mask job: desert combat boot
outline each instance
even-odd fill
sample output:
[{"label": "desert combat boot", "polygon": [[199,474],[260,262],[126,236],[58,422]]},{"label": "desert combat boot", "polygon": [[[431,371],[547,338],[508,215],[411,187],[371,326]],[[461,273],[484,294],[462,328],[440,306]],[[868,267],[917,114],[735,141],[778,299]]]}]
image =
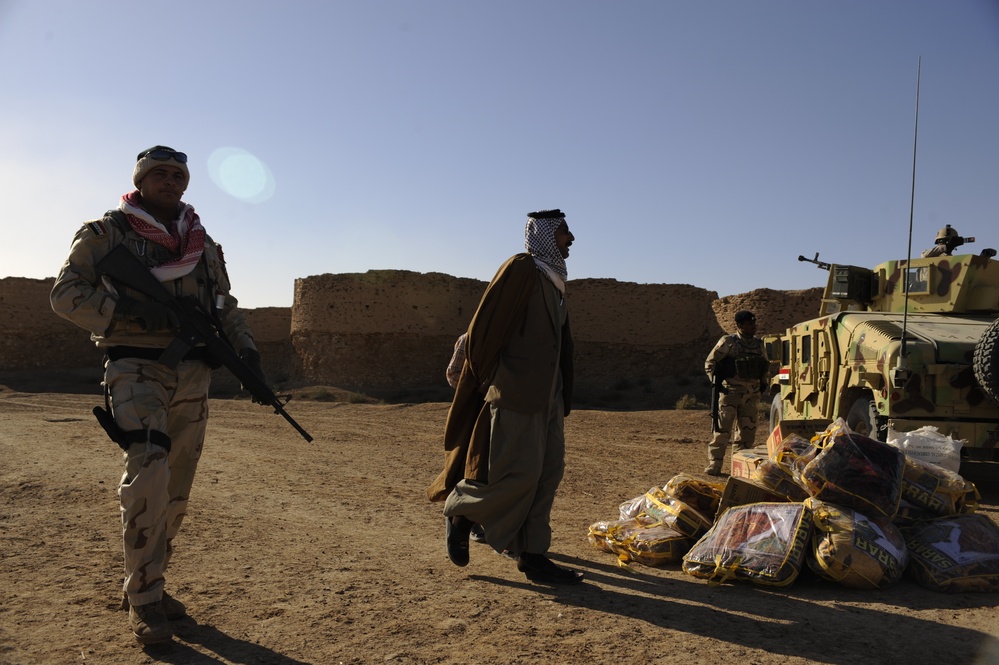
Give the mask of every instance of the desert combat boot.
[{"label": "desert combat boot", "polygon": [[[187,616],[186,606],[180,601],[174,598],[168,593],[164,591],[160,602],[164,613],[168,620],[172,621],[181,619]],[[123,593],[123,597],[121,603],[121,610],[129,610],[130,605],[127,593]]]},{"label": "desert combat boot", "polygon": [[143,645],[153,644],[167,641],[171,639],[173,634],[170,624],[163,610],[162,604],[158,601],[139,606],[130,606],[129,611],[129,622],[136,640]]}]

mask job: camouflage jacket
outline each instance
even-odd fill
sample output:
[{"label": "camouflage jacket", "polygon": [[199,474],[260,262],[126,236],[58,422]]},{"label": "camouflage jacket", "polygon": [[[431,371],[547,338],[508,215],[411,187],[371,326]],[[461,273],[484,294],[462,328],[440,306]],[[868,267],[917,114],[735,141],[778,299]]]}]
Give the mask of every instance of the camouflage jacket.
[{"label": "camouflage jacket", "polygon": [[769,379],[769,361],[763,340],[757,337],[747,337],[737,333],[721,337],[707,357],[705,364],[705,371],[709,378],[713,379],[716,370],[724,360],[732,359],[728,366],[731,370],[722,372],[725,384],[730,386],[757,389]]},{"label": "camouflage jacket", "polygon": [[[50,303],[55,313],[87,330],[98,347],[125,346],[165,348],[175,338],[169,330],[144,330],[139,322],[122,315],[116,308],[120,295],[141,301],[149,299],[143,294],[108,280],[97,274],[94,266],[115,246],[123,244],[144,264],[151,267],[176,258],[170,250],[143,238],[123,220],[119,221],[107,213],[104,218],[84,223],[74,238],[69,255],[56,279],[50,295]],[[216,311],[222,322],[224,331],[237,350],[255,347],[251,332],[237,306],[237,301],[230,293],[230,285],[220,247],[206,235],[203,256],[191,272],[164,285],[179,297],[194,297],[210,313],[218,302],[222,306]]]}]

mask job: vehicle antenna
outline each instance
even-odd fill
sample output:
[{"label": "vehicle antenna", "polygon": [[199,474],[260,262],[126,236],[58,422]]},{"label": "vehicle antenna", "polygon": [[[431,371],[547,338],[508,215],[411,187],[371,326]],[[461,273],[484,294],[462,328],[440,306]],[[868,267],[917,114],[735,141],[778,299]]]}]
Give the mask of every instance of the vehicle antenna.
[{"label": "vehicle antenna", "polygon": [[918,138],[918,111],[921,73],[921,55],[917,60],[917,77],[915,109],[912,170],[910,197],[910,209],[906,266],[903,276],[904,300],[902,334],[900,342],[900,351],[897,365],[893,377],[893,383],[897,389],[903,387],[909,377],[907,357],[907,319],[910,287],[909,280],[909,273],[912,255],[912,247],[916,166],[916,161]]}]

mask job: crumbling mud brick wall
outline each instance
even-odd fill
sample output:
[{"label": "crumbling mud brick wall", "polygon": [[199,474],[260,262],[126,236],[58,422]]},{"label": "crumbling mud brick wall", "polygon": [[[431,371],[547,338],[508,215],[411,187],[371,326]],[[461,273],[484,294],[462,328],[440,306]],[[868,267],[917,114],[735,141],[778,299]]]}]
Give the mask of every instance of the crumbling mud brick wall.
[{"label": "crumbling mud brick wall", "polygon": [[[254,341],[261,355],[262,368],[269,383],[278,387],[295,383],[298,366],[290,340],[291,308],[285,307],[267,307],[241,310],[253,333]],[[213,371],[211,394],[236,394],[240,389],[239,383],[227,369],[220,368]]]},{"label": "crumbling mud brick wall", "polygon": [[[466,329],[487,282],[434,273],[386,270],[355,274],[328,274],[296,280],[294,307],[243,309],[254,334],[268,379],[274,386],[331,385],[396,400],[448,400],[452,394],[443,377],[456,337]],[[625,384],[640,384],[651,393],[662,378],[701,374],[705,355],[721,334],[733,330],[732,318],[738,309],[750,309],[758,315],[760,334],[783,332],[789,325],[816,315],[822,290],[788,291],[758,290],[719,299],[714,292],[683,284],[636,284],[607,279],[569,280],[568,297],[576,349],[577,397],[608,393]],[[12,372],[30,380],[32,388],[66,379],[85,384],[82,389],[97,390],[102,356],[83,330],[53,314],[47,300],[53,279],[10,278],[0,279],[0,373],[6,381]],[[235,394],[239,383],[221,368],[213,374],[213,394]]]},{"label": "crumbling mud brick wall", "polygon": [[[449,395],[443,373],[457,336],[465,330],[487,283],[433,273],[383,270],[357,274],[328,274],[296,280],[292,328],[292,340],[305,383],[329,384],[393,399],[407,393]],[[570,280],[567,289],[576,353],[576,381],[581,390],[607,385],[625,377],[635,380],[686,371],[701,364],[712,340],[714,292],[686,285],[642,285],[607,279]]]},{"label": "crumbling mud brick wall", "polygon": [[[49,295],[55,278],[39,279],[9,277],[0,279],[0,371],[6,375],[17,375],[14,384],[34,387],[60,381],[59,374],[65,374],[67,382],[84,380],[96,389],[100,381],[103,353],[96,348],[88,332],[55,314],[49,305]],[[272,382],[287,382],[293,378],[296,365],[290,340],[291,308],[260,308],[243,310],[254,332],[255,340],[261,352],[264,371]],[[223,369],[213,372],[213,392],[236,392],[239,384]]]},{"label": "crumbling mud brick wall", "polygon": [[767,289],[759,289],[740,294],[723,297],[714,301],[712,307],[719,329],[719,335],[736,331],[734,320],[735,313],[741,310],[753,311],[757,317],[758,335],[775,334],[782,334],[795,323],[817,317],[824,288],[816,287],[810,289],[789,291],[782,291]]},{"label": "crumbling mud brick wall", "polygon": [[379,270],[358,274],[326,274],[296,280],[291,338],[301,369],[301,379],[306,383],[324,384],[394,399],[406,397],[450,398],[444,374],[456,338],[466,329],[486,286],[485,282],[442,274],[392,270]]},{"label": "crumbling mud brick wall", "polygon": [[95,366],[100,363],[102,355],[90,340],[87,332],[54,314],[49,304],[49,294],[55,279],[36,279],[9,277],[0,279],[0,371],[35,371],[82,367],[86,365]]},{"label": "crumbling mud brick wall", "polygon": [[684,284],[637,284],[608,279],[583,279],[569,282],[570,317],[576,347],[575,372],[580,397],[585,399],[588,393],[603,394],[619,386],[643,382],[690,373],[700,367],[714,337],[712,303],[716,296],[715,292]]}]

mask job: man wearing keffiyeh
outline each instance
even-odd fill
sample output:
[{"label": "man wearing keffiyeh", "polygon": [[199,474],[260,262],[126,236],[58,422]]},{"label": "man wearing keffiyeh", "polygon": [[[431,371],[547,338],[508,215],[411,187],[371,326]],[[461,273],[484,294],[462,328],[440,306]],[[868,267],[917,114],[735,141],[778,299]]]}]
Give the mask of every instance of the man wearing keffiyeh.
[{"label": "man wearing keffiyeh", "polygon": [[96,264],[114,248],[123,244],[177,297],[194,299],[216,320],[244,361],[262,378],[259,358],[251,332],[232,297],[221,248],[207,235],[193,207],[180,200],[190,180],[186,154],[157,145],[139,154],[133,172],[134,190],[122,196],[118,208],[82,226],[74,238],[70,253],[49,295],[54,312],[92,333],[90,338],[106,353],[104,381],[106,401],[123,436],[125,470],[118,488],[123,536],[124,561],[123,608],[129,608],[129,624],[138,642],[145,644],[167,641],[173,636],[170,621],[186,616],[186,607],[164,591],[165,572],[173,551],[173,541],[183,521],[206,430],[211,362],[203,347],[194,347],[172,368],[159,362],[160,355],[177,335],[178,321],[172,309],[97,273]]},{"label": "man wearing keffiyeh", "polygon": [[473,522],[483,526],[486,542],[497,551],[516,555],[518,569],[534,582],[545,584],[573,584],[582,581],[582,573],[555,564],[546,556],[551,543],[550,512],[564,472],[564,417],[570,413],[572,386],[572,345],[566,301],[566,260],[574,238],[560,209],[529,212],[525,235],[526,253],[515,255],[502,265],[484,293],[467,331],[465,357],[445,427],[445,468],[428,489],[429,499],[444,502],[446,552],[451,561],[460,567],[469,564],[469,535]]}]

